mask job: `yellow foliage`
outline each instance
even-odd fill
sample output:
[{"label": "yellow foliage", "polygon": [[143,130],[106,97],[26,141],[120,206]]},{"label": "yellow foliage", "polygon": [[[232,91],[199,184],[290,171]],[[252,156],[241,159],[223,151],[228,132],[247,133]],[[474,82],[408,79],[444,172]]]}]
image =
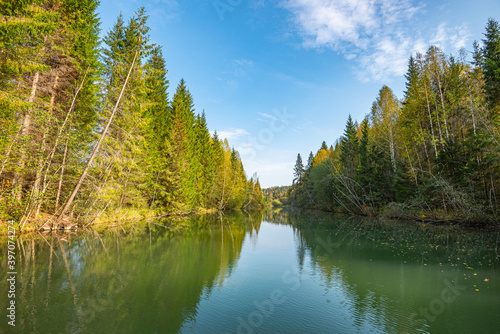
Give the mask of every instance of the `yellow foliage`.
[{"label": "yellow foliage", "polygon": [[315,157],[314,156],[312,165],[315,166],[326,160],[330,155],[333,152],[329,149],[327,150],[325,149],[320,149],[317,153]]}]

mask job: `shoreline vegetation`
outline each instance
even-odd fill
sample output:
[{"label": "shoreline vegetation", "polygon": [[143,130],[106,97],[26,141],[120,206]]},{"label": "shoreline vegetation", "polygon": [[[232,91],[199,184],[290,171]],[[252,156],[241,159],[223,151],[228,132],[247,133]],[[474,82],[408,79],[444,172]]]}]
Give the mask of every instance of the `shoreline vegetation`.
[{"label": "shoreline vegetation", "polygon": [[193,98],[184,80],[180,81],[172,98],[168,95],[169,83],[161,46],[151,43],[149,38],[148,15],[141,7],[128,21],[120,13],[114,26],[100,39],[100,22],[97,14],[98,0],[29,0],[2,2],[0,9],[0,30],[1,34],[0,67],[0,222],[13,221],[19,231],[62,227],[68,229],[98,224],[109,225],[168,216],[240,209],[260,209],[263,205],[263,196],[257,175],[247,178],[239,153],[224,139],[209,131],[205,113],[196,113]]},{"label": "shoreline vegetation", "polygon": [[384,85],[373,103],[371,110],[360,123],[348,117],[344,134],[330,147],[324,142],[316,153],[310,152],[307,162],[298,154],[294,169],[294,181],[292,187],[275,187],[264,190],[267,205],[283,205],[356,215],[415,220],[424,222],[484,225],[499,225],[500,221],[500,23],[489,18],[482,42],[474,42],[471,52],[463,49],[456,55],[447,55],[436,46],[431,46],[424,55],[419,53],[409,58],[404,96],[402,100],[398,99],[390,88]]},{"label": "shoreline vegetation", "polygon": [[482,42],[474,42],[472,51],[462,50],[456,56],[444,54],[438,47],[431,46],[426,53],[410,57],[403,100],[399,100],[388,86],[382,87],[370,112],[360,124],[349,116],[343,136],[330,146],[324,142],[316,154],[310,153],[305,166],[299,153],[294,170],[294,181],[292,187],[275,187],[262,191],[256,173],[248,180],[239,154],[226,140],[209,131],[205,112],[196,113],[193,97],[183,79],[170,99],[167,69],[161,46],[150,43],[146,10],[140,7],[128,21],[121,14],[103,39],[99,38],[98,0],[28,0],[4,3],[0,9],[0,31],[2,35],[0,59],[0,224],[2,229],[12,220],[20,231],[97,226],[119,226],[122,221],[146,221],[164,217],[252,209],[283,205],[348,214],[442,223],[498,225],[500,220],[500,24],[492,18],[488,21]]},{"label": "shoreline vegetation", "polygon": [[[42,213],[35,221],[31,221],[26,224],[25,228],[19,231],[19,235],[46,235],[55,234],[60,235],[80,233],[101,233],[113,230],[122,232],[127,235],[131,234],[144,233],[148,234],[152,231],[156,230],[175,231],[181,231],[192,227],[189,221],[202,221],[208,219],[225,225],[229,216],[239,216],[241,215],[248,216],[252,221],[254,216],[262,216],[265,212],[264,208],[247,208],[224,211],[220,211],[216,208],[208,209],[201,208],[180,212],[174,212],[157,215],[152,215],[150,211],[137,211],[124,210],[120,212],[111,212],[104,214],[96,220],[88,222],[72,220],[68,218],[57,222],[57,216]],[[7,237],[8,231],[7,222],[0,220],[0,237]]]}]

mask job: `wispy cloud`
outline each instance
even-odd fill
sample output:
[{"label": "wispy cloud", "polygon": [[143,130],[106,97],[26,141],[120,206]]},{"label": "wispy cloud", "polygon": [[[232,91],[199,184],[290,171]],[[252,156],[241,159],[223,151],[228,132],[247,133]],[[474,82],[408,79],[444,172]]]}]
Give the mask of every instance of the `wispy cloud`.
[{"label": "wispy cloud", "polygon": [[430,42],[433,44],[442,48],[451,47],[457,49],[465,47],[469,36],[466,24],[453,28],[449,28],[446,23],[441,23],[438,27],[436,32]]},{"label": "wispy cloud", "polygon": [[[405,73],[408,58],[412,53],[425,51],[428,45],[421,36],[422,32],[414,27],[410,22],[423,7],[413,0],[284,0],[280,4],[292,13],[294,22],[303,40],[303,46],[307,48],[329,48],[343,54],[345,58],[358,64],[357,74],[362,81],[375,80],[382,80],[396,76],[400,76]],[[441,24],[435,30],[434,36],[425,36],[432,43],[440,43],[441,47],[461,48],[467,43],[467,30],[465,26],[449,29],[445,24]]]},{"label": "wispy cloud", "polygon": [[231,65],[231,69],[225,72],[225,74],[228,74],[238,78],[246,77],[248,74],[248,72],[254,65],[253,61],[246,59],[237,59],[232,61]]},{"label": "wispy cloud", "polygon": [[[181,8],[180,8],[178,0],[151,0],[152,4],[154,4],[154,11],[150,3],[149,7],[148,5],[149,12],[148,12],[152,19],[161,24],[178,19],[181,13]],[[142,3],[144,1],[134,0],[134,3]]]},{"label": "wispy cloud", "polygon": [[241,66],[251,66],[249,67],[253,66],[253,61],[246,59],[236,59],[238,60],[234,60],[233,63],[234,63]]},{"label": "wispy cloud", "polygon": [[229,129],[231,130],[223,131],[218,131],[218,134],[219,138],[223,139],[224,138],[230,140],[232,140],[240,138],[249,134],[246,130],[242,129]]},{"label": "wispy cloud", "polygon": [[273,115],[266,113],[261,112],[257,112],[257,114],[258,114],[269,120],[278,120],[278,118],[274,115]]},{"label": "wispy cloud", "polygon": [[251,75],[250,73],[254,65],[253,61],[246,59],[234,59],[236,60],[229,61],[226,70],[222,71],[220,76],[216,78],[224,84],[229,91],[236,91],[240,85],[240,81],[245,80],[251,80]]}]

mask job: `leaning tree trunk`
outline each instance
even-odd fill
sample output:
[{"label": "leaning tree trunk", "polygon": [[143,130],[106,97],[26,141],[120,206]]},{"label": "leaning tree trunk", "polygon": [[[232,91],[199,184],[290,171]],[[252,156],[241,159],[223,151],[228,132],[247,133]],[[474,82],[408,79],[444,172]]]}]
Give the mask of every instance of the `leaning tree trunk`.
[{"label": "leaning tree trunk", "polygon": [[58,184],[58,188],[55,201],[55,212],[57,212],[59,208],[59,201],[61,193],[64,175],[68,150],[68,142],[69,138],[67,138],[66,141],[65,146],[62,163],[61,167],[61,171]]},{"label": "leaning tree trunk", "polygon": [[62,220],[66,212],[67,212],[87,175],[91,165],[108,131],[114,117],[118,108],[120,102],[123,95],[133,68],[139,53],[138,49],[135,54],[131,65],[117,101],[113,109],[109,119],[98,141],[95,146],[93,151],[81,175],[79,180],[57,219],[58,221]]}]

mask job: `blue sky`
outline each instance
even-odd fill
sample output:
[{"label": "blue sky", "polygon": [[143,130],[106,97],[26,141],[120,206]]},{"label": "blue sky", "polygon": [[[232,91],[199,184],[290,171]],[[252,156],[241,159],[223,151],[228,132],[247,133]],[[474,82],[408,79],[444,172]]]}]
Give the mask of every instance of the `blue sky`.
[{"label": "blue sky", "polygon": [[248,176],[258,173],[262,187],[292,184],[292,169],[299,152],[305,161],[310,151],[317,152],[323,140],[329,145],[342,135],[348,115],[360,121],[369,112],[380,88],[385,84],[392,88],[400,99],[403,95],[407,59],[415,52],[425,52],[430,44],[439,45],[447,54],[454,53],[463,47],[470,52],[473,40],[482,40],[485,25],[489,16],[500,21],[500,0],[415,1],[407,0],[156,0],[147,1],[102,0],[100,8],[102,36],[109,31],[120,12],[128,19],[139,6],[145,6],[150,17],[149,23],[151,40],[162,46],[168,70],[171,98],[181,78],[185,79],[194,99],[196,111],[200,113],[205,110],[210,131],[215,130],[240,152]]}]

